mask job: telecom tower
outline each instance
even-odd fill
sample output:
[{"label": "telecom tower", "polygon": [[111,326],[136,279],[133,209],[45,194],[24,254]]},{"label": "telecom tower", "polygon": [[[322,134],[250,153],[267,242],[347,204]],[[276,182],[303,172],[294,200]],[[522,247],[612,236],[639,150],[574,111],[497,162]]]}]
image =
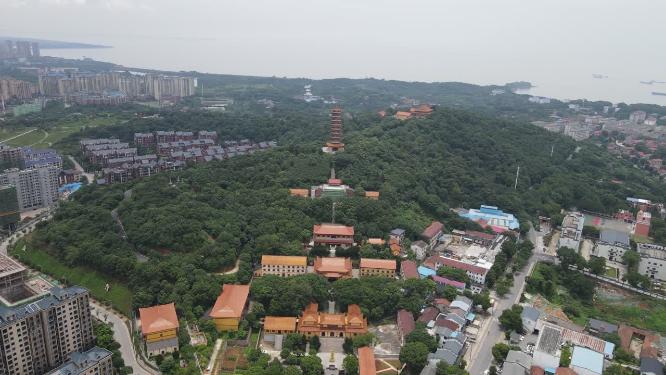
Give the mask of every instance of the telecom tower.
[{"label": "telecom tower", "polygon": [[342,109],[338,107],[331,109],[330,116],[330,138],[323,149],[324,152],[333,153],[344,150],[344,143],[342,143],[343,130],[342,119]]}]

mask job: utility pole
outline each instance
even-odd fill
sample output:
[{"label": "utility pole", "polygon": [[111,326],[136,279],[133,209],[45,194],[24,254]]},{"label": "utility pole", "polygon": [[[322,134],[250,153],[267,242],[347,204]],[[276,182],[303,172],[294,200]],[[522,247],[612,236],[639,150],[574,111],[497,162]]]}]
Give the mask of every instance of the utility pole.
[{"label": "utility pole", "polygon": [[517,188],[518,180],[519,176],[520,166],[518,166],[517,169],[515,181],[514,188],[515,191]]}]

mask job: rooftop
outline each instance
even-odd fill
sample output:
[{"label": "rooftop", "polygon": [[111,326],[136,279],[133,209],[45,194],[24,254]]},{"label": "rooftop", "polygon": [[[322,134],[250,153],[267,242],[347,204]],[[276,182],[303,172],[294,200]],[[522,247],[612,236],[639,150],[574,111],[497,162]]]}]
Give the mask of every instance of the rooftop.
[{"label": "rooftop", "polygon": [[0,254],[0,278],[13,274],[25,271],[27,269],[19,263],[13,259],[5,255]]},{"label": "rooftop", "polygon": [[330,224],[326,224],[314,225],[313,232],[316,235],[329,235],[350,236],[354,235],[354,226],[347,226],[339,224]]},{"label": "rooftop", "polygon": [[285,331],[296,331],[297,317],[284,317],[270,316],[266,316],[264,322],[264,330]]},{"label": "rooftop", "polygon": [[262,265],[280,265],[303,266],[307,266],[307,257],[303,256],[291,256],[269,255],[262,255],[261,262]]},{"label": "rooftop", "polygon": [[70,360],[54,370],[47,373],[47,375],[79,375],[88,374],[87,369],[95,365],[105,358],[109,357],[113,354],[104,348],[94,347],[85,352],[75,352],[70,355]]},{"label": "rooftop", "polygon": [[412,314],[409,310],[402,309],[397,312],[397,323],[398,327],[402,333],[405,336],[412,332],[415,328],[415,322]]},{"label": "rooftop", "polygon": [[417,270],[417,267],[415,262],[410,260],[406,260],[401,262],[401,272],[405,279],[414,278],[419,278],[419,274]]},{"label": "rooftop", "polygon": [[630,246],[629,233],[627,232],[617,230],[613,229],[601,229],[600,234],[600,241],[610,244],[620,244],[626,246]]},{"label": "rooftop", "polygon": [[314,267],[316,272],[323,273],[348,273],[352,271],[351,258],[330,257],[316,257]]},{"label": "rooftop", "polygon": [[607,322],[595,319],[591,318],[588,323],[588,327],[593,330],[597,331],[601,333],[612,333],[617,332],[618,328],[618,326]]},{"label": "rooftop", "polygon": [[604,358],[603,354],[583,347],[575,346],[573,350],[571,361],[571,366],[583,368],[591,371],[598,374],[602,374],[603,370]]},{"label": "rooftop", "polygon": [[376,373],[375,358],[373,349],[369,347],[365,346],[358,349],[359,375],[375,375]]},{"label": "rooftop", "polygon": [[77,286],[73,286],[64,289],[57,287],[53,287],[49,292],[50,294],[34,302],[15,307],[7,307],[0,305],[0,327],[1,327],[12,322],[26,317],[60,304],[66,300],[84,294],[88,294],[88,290]]},{"label": "rooftop", "polygon": [[361,258],[360,261],[360,268],[386,269],[389,270],[396,270],[396,260],[383,259]]},{"label": "rooftop", "polygon": [[422,236],[423,237],[429,240],[436,236],[439,233],[443,230],[444,226],[441,222],[435,221],[434,221],[423,231]]},{"label": "rooftop", "polygon": [[180,326],[179,325],[174,303],[169,303],[171,304],[160,305],[144,308],[139,308],[139,315],[140,317],[142,334],[146,335],[167,330],[176,329]]},{"label": "rooftop", "polygon": [[249,293],[249,285],[241,285],[225,284],[223,287],[223,291],[217,299],[210,313],[211,318],[240,318],[244,309]]},{"label": "rooftop", "polygon": [[537,321],[539,318],[541,314],[540,310],[530,306],[525,306],[522,311],[521,316],[523,318],[529,319],[533,321]]}]

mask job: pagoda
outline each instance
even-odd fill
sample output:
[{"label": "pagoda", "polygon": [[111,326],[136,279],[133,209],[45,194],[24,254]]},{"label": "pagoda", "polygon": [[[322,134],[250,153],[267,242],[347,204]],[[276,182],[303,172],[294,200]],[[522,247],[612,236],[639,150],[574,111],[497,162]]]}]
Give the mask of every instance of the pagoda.
[{"label": "pagoda", "polygon": [[343,130],[342,121],[342,109],[338,107],[331,109],[330,116],[330,138],[323,149],[323,151],[329,153],[333,153],[344,150],[344,143],[342,143]]}]

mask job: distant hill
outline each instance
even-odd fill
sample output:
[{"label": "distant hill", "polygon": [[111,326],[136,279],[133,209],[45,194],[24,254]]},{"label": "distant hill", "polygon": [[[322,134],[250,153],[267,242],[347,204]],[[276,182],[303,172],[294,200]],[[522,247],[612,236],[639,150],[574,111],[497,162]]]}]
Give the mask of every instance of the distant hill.
[{"label": "distant hill", "polygon": [[111,46],[99,45],[83,43],[75,42],[70,42],[49,40],[32,38],[27,38],[7,36],[0,36],[0,40],[26,41],[33,42],[38,42],[41,49],[54,49],[77,48],[83,49],[106,48],[112,48]]}]

